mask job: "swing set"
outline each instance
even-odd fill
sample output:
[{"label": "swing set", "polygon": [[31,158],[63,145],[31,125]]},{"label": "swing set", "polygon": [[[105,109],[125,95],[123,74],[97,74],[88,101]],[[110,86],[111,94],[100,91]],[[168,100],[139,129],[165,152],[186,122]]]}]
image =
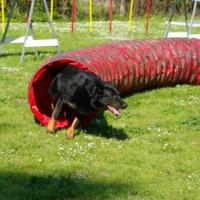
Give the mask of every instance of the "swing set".
[{"label": "swing set", "polygon": [[42,3],[44,7],[44,10],[46,14],[50,30],[51,36],[51,38],[47,39],[35,39],[35,36],[33,30],[32,19],[36,2],[36,0],[27,0],[27,3],[30,3],[30,10],[26,20],[26,28],[24,36],[11,38],[12,37],[7,37],[9,29],[11,19],[13,15],[13,13],[17,3],[17,0],[12,0],[11,7],[6,24],[5,23],[5,19],[4,8],[5,4],[4,0],[1,0],[2,20],[2,30],[3,34],[1,39],[0,42],[0,54],[4,44],[8,43],[11,44],[15,44],[22,43],[23,45],[22,51],[21,54],[20,63],[22,63],[26,50],[26,48],[33,48],[35,49],[35,53],[36,57],[38,54],[38,50],[37,52],[36,48],[43,47],[56,47],[58,53],[59,51],[59,44],[55,34],[55,32],[52,21],[53,15],[53,0],[51,0],[50,9],[51,9],[50,13],[49,10],[48,5],[46,0],[41,0]]},{"label": "swing set", "polygon": [[[74,32],[75,28],[74,23],[75,25],[76,10],[77,4],[76,0],[72,0],[72,4],[71,19],[71,32]],[[93,1],[91,0],[89,0],[89,32],[92,32],[93,30],[93,17],[92,19],[93,13]],[[151,0],[147,0],[146,11],[146,33],[148,33],[149,29],[149,18],[151,10]],[[128,21],[128,32],[131,32],[131,28],[134,4],[135,2],[134,0],[130,0],[129,18]],[[112,9],[113,3],[112,5],[112,0],[108,0],[108,4],[109,22],[109,27],[108,25],[109,32],[112,32]],[[1,5],[2,27],[2,32],[6,31],[5,30],[5,14],[4,10],[5,6],[5,0],[0,0],[1,1]],[[51,21],[53,20],[54,8],[54,0],[51,0],[50,3],[50,15]]]}]

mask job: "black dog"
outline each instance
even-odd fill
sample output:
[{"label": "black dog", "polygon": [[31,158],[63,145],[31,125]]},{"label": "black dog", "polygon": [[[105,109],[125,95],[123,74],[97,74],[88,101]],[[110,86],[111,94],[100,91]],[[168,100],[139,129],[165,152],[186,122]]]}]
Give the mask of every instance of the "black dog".
[{"label": "black dog", "polygon": [[67,138],[73,138],[74,130],[77,125],[82,118],[92,112],[102,111],[107,109],[115,115],[119,117],[120,113],[119,109],[123,109],[127,107],[127,104],[120,98],[119,94],[115,88],[109,83],[103,81],[96,75],[92,73],[84,71],[78,68],[74,67],[68,65],[63,69],[61,73],[58,73],[51,83],[49,87],[49,92],[52,98],[52,101],[56,102],[55,107],[53,111],[51,119],[48,124],[48,132],[54,132],[56,120],[63,109],[69,110],[73,110],[77,116],[72,123],[67,132]]}]

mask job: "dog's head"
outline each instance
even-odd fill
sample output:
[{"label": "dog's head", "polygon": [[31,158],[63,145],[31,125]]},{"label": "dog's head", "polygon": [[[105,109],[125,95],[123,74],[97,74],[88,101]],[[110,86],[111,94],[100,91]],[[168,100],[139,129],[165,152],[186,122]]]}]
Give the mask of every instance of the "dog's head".
[{"label": "dog's head", "polygon": [[116,89],[113,85],[109,83],[105,83],[98,97],[98,101],[103,108],[108,110],[115,115],[118,116],[120,115],[120,109],[124,109],[128,106],[127,105],[121,98],[118,91]]}]

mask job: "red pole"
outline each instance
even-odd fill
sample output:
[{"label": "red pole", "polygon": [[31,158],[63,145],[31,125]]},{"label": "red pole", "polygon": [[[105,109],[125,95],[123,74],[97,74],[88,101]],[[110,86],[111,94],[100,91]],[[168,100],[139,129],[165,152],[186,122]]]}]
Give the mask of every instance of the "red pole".
[{"label": "red pole", "polygon": [[110,0],[109,3],[109,32],[112,32],[112,0]]},{"label": "red pole", "polygon": [[149,27],[149,19],[151,8],[151,0],[147,0],[146,13],[146,33],[148,33]]},{"label": "red pole", "polygon": [[72,7],[71,20],[71,32],[74,32],[74,24],[76,12],[76,0],[72,0]]}]

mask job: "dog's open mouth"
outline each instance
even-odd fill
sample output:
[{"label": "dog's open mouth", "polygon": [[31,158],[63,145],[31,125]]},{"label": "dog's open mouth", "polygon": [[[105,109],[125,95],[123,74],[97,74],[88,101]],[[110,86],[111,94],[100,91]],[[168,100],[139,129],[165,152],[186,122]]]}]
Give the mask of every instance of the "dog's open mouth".
[{"label": "dog's open mouth", "polygon": [[107,105],[107,109],[112,113],[117,116],[120,116],[120,112],[117,108],[113,107],[115,106]]}]

